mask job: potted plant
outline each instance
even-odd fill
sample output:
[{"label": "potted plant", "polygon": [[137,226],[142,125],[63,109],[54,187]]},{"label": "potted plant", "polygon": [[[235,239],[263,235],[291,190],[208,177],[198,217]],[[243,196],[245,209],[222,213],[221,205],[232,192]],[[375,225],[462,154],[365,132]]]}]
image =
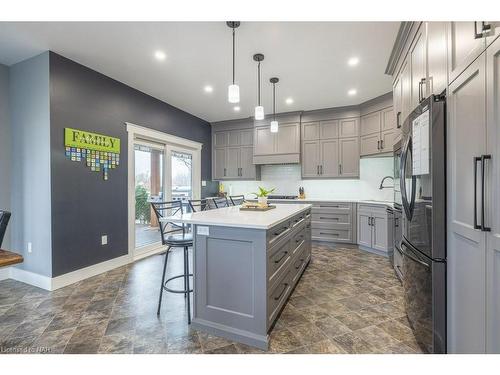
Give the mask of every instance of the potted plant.
[{"label": "potted plant", "polygon": [[267,206],[268,204],[267,200],[268,195],[274,192],[275,188],[268,190],[265,189],[259,186],[259,188],[258,186],[259,192],[257,193],[253,193],[257,198],[259,205],[263,206]]}]

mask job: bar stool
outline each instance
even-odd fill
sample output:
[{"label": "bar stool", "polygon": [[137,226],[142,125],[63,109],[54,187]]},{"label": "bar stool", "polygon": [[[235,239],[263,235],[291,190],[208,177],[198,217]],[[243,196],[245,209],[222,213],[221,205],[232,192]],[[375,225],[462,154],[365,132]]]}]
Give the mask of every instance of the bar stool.
[{"label": "bar stool", "polygon": [[197,200],[190,200],[188,201],[192,212],[198,212],[203,211],[211,209],[210,208],[208,204],[207,199],[201,199]]},{"label": "bar stool", "polygon": [[0,249],[2,244],[4,236],[6,232],[7,226],[9,222],[11,215],[11,213],[7,211],[0,210]]},{"label": "bar stool", "polygon": [[219,197],[215,198],[212,198],[212,201],[215,206],[215,208],[218,208],[229,207],[229,205],[228,201],[226,197]]},{"label": "bar stool", "polygon": [[[163,291],[174,293],[182,293],[187,298],[188,316],[188,323],[191,324],[191,317],[190,298],[189,293],[193,291],[190,287],[190,277],[194,275],[189,272],[189,263],[188,248],[193,246],[193,238],[192,233],[188,233],[184,225],[180,225],[173,222],[162,222],[160,219],[167,216],[182,215],[183,211],[183,206],[181,201],[171,201],[167,202],[152,202],[151,204],[159,222],[162,244],[166,246],[165,258],[157,314],[159,316],[161,307]],[[183,274],[172,276],[165,281],[168,258],[169,254],[173,248],[178,248],[180,247],[184,249],[184,270]],[[184,278],[184,289],[173,289],[168,286],[168,282],[180,278]]]},{"label": "bar stool", "polygon": [[230,196],[230,200],[233,206],[241,205],[245,200],[245,199],[244,195],[239,195],[235,196]]}]

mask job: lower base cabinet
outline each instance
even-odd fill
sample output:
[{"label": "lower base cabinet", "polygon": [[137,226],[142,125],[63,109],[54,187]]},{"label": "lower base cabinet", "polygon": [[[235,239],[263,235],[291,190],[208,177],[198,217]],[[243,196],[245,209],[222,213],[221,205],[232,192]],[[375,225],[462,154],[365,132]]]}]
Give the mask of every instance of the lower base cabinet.
[{"label": "lower base cabinet", "polygon": [[379,254],[387,256],[392,249],[393,243],[392,215],[387,208],[379,205],[362,204],[358,204],[357,215],[357,226],[358,240],[357,242],[361,247]]}]

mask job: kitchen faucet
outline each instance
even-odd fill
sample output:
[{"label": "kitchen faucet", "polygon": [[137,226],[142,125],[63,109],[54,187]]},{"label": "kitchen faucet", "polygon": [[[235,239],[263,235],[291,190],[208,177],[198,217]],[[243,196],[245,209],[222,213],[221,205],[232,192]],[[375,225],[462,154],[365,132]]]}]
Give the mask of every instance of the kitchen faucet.
[{"label": "kitchen faucet", "polygon": [[[391,176],[385,176],[382,180],[379,187],[380,190],[387,188],[394,188],[394,178]],[[388,179],[389,178],[393,180],[393,185],[391,186],[384,186],[383,184],[386,179]]]}]

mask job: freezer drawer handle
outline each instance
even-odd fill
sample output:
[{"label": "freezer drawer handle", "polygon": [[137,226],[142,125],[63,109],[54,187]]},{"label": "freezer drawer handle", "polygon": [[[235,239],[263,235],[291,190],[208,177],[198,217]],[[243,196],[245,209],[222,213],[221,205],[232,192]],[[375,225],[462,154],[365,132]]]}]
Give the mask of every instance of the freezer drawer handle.
[{"label": "freezer drawer handle", "polygon": [[407,257],[421,265],[425,266],[426,268],[430,268],[430,265],[422,261],[411,255],[405,250],[404,249],[406,245],[403,242],[401,248],[401,252],[404,256],[408,256]]}]

